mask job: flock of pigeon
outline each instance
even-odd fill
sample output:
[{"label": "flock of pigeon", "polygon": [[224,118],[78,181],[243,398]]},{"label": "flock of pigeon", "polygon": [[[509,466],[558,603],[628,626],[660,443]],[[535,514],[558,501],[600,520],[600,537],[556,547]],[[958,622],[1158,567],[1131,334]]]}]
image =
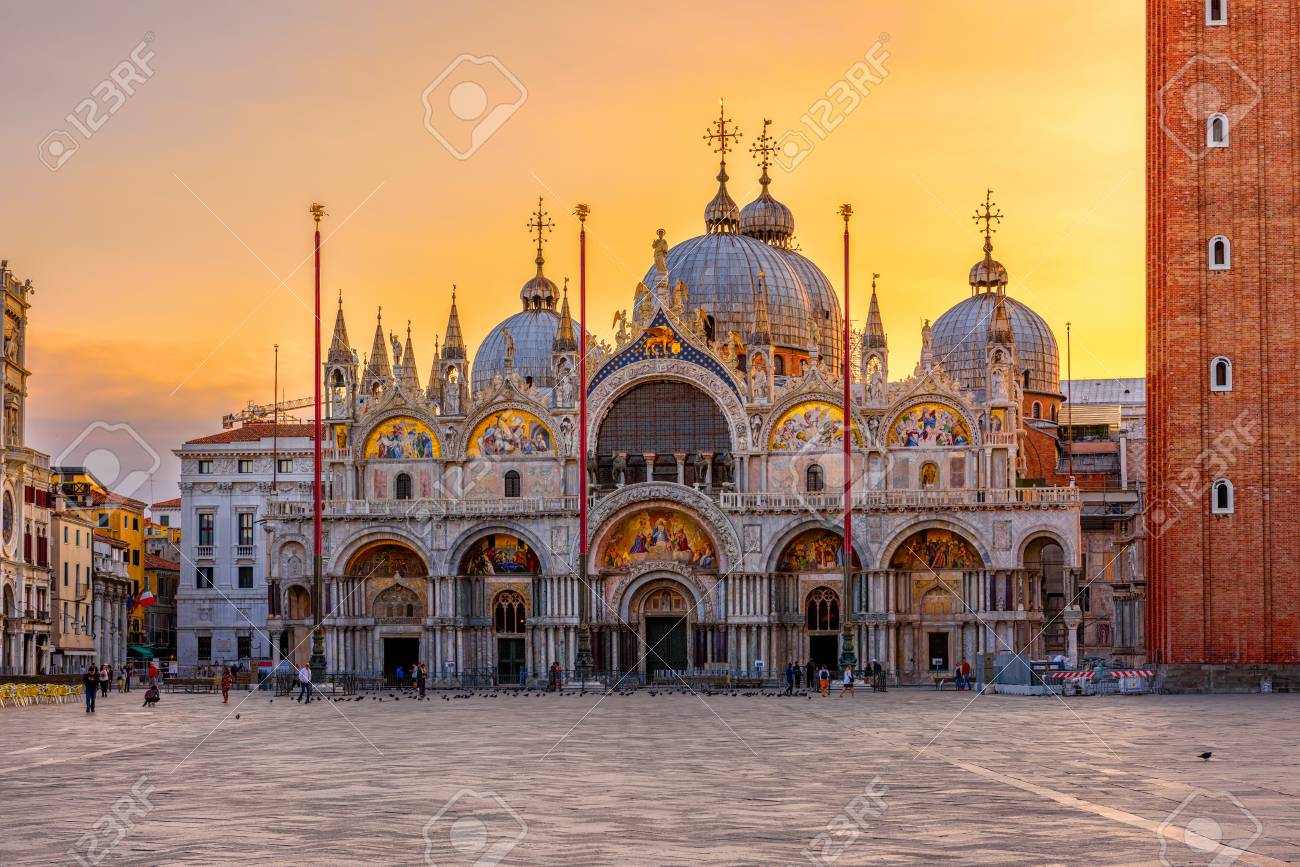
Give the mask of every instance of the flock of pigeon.
[{"label": "flock of pigeon", "polygon": [[671,696],[795,698],[813,699],[815,693],[802,690],[788,694],[780,690],[744,689],[707,689],[693,690],[681,687],[663,688],[620,687],[616,689],[598,690],[552,690],[531,688],[496,690],[471,690],[451,693],[443,692],[431,693],[421,696],[416,690],[402,689],[397,691],[380,690],[381,694],[373,693],[341,696],[317,695],[314,700],[338,703],[372,701],[382,702],[386,700],[396,702],[406,699],[412,701],[451,701],[475,699],[567,697],[588,695],[626,697],[642,694],[652,697]]}]

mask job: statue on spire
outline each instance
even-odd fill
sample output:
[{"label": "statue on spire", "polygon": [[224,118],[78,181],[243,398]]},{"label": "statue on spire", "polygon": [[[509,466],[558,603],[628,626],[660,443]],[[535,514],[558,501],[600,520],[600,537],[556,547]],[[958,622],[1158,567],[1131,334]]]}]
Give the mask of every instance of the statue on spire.
[{"label": "statue on spire", "polygon": [[652,243],[652,247],[656,272],[663,273],[667,273],[667,265],[666,258],[668,250],[668,244],[665,237],[666,233],[665,229],[661,228],[657,230],[657,237]]}]

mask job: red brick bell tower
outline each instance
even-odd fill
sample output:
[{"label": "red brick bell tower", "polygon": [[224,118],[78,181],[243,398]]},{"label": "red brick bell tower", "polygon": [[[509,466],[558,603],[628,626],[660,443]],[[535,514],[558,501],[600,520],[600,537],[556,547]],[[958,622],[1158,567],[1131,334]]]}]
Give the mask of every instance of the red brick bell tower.
[{"label": "red brick bell tower", "polygon": [[1300,306],[1300,220],[1300,3],[1265,0],[1148,0],[1148,382],[1147,637],[1151,661],[1170,665],[1170,680],[1211,686],[1210,665],[1223,664],[1213,688],[1229,688],[1232,672],[1244,673],[1241,686],[1266,675],[1295,679],[1300,656],[1300,494],[1297,313]]}]

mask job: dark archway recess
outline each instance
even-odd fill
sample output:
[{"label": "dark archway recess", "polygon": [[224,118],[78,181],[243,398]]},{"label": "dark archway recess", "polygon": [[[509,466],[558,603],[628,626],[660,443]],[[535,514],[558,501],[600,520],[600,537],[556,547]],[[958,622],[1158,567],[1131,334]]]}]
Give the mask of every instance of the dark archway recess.
[{"label": "dark archway recess", "polygon": [[[629,483],[653,480],[677,481],[677,466],[674,453],[686,453],[685,483],[692,484],[703,480],[700,453],[712,453],[711,481],[715,487],[725,482],[722,455],[732,449],[728,423],[717,403],[700,389],[685,383],[670,381],[658,381],[639,384],[618,398],[601,424],[597,440],[597,485],[613,485],[617,481],[613,472],[615,455],[626,454],[625,482]],[[649,474],[643,454],[655,452],[656,458]]]}]

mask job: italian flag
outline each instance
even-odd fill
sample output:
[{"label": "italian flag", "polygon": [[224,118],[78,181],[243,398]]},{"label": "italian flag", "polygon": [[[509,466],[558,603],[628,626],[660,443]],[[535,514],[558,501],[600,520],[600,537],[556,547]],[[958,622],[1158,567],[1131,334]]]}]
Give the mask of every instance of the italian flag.
[{"label": "italian flag", "polygon": [[136,606],[147,607],[155,604],[155,599],[154,595],[151,591],[146,589],[139,594],[134,601]]}]

